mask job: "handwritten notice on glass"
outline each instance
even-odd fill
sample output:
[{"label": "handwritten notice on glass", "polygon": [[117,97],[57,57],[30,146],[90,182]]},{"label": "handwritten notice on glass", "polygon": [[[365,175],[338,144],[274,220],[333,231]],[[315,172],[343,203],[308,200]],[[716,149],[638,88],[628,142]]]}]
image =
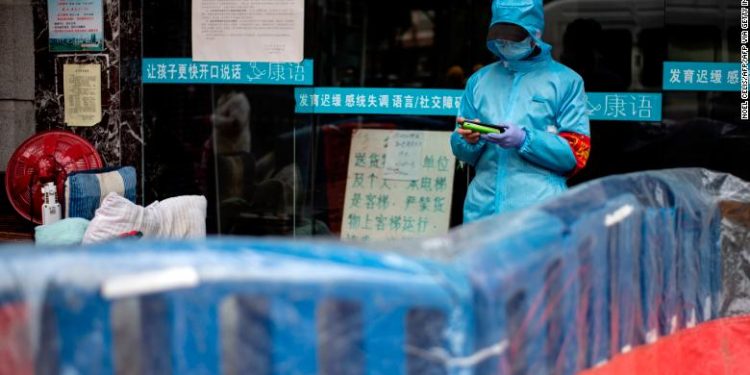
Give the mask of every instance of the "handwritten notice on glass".
[{"label": "handwritten notice on glass", "polygon": [[422,152],[424,137],[424,132],[414,131],[399,131],[390,136],[386,145],[386,159],[384,175],[384,179],[403,180],[409,181],[419,179],[421,170],[420,159]]},{"label": "handwritten notice on glass", "polygon": [[[449,143],[450,132],[363,129],[354,132],[351,144],[342,228],[342,238],[348,240],[386,240],[443,234],[449,230],[455,162]],[[399,178],[389,178],[392,174]],[[395,166],[389,169],[392,162]]]}]

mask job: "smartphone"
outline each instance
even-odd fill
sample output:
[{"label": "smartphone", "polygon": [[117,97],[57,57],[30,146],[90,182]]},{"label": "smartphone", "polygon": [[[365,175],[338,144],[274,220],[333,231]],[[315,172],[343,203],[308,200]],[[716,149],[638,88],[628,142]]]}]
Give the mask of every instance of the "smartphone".
[{"label": "smartphone", "polygon": [[506,128],[502,126],[496,125],[486,124],[473,121],[465,121],[461,124],[461,128],[484,134],[497,133],[501,133],[505,132]]}]

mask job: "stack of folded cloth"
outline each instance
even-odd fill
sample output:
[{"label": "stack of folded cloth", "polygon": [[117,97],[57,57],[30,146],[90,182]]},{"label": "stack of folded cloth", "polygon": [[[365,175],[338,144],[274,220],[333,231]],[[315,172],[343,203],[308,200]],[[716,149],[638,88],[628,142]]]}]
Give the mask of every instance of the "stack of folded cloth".
[{"label": "stack of folded cloth", "polygon": [[88,227],[82,239],[84,244],[96,243],[118,238],[127,233],[137,233],[145,238],[182,239],[193,239],[204,238],[206,234],[206,218],[207,202],[204,196],[181,196],[167,199],[163,201],[157,201],[146,207],[138,206],[127,199],[115,193],[110,193],[105,197]]},{"label": "stack of folded cloth", "polygon": [[118,167],[114,168],[76,172],[70,175],[66,181],[65,192],[66,219],[53,224],[37,226],[35,236],[37,245],[58,246],[96,243],[121,238],[138,238],[189,239],[204,238],[206,234],[206,218],[207,202],[204,196],[181,196],[155,202],[146,207],[136,205],[136,170],[132,167]]},{"label": "stack of folded cloth", "polygon": [[90,221],[82,218],[69,218],[47,225],[40,225],[35,228],[35,240],[37,246],[69,246],[81,244],[85,233],[89,225]]}]

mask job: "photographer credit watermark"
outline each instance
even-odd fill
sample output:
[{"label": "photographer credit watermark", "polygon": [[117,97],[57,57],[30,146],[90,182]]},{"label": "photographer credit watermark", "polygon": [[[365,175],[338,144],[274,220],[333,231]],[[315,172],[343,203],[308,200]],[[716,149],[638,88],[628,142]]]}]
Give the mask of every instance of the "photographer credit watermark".
[{"label": "photographer credit watermark", "polygon": [[748,46],[749,10],[748,12],[749,0],[741,0],[741,33],[740,38],[741,44],[740,48],[741,70],[741,120],[748,120],[750,117],[750,113],[748,87],[748,54],[749,56]]}]

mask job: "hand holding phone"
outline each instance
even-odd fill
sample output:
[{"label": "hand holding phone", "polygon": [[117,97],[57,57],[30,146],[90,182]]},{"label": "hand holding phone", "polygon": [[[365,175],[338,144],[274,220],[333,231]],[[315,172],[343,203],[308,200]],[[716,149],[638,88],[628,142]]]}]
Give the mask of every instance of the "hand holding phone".
[{"label": "hand holding phone", "polygon": [[499,134],[505,132],[506,128],[502,126],[482,123],[475,121],[463,121],[460,126],[464,129],[469,130],[483,134]]}]

